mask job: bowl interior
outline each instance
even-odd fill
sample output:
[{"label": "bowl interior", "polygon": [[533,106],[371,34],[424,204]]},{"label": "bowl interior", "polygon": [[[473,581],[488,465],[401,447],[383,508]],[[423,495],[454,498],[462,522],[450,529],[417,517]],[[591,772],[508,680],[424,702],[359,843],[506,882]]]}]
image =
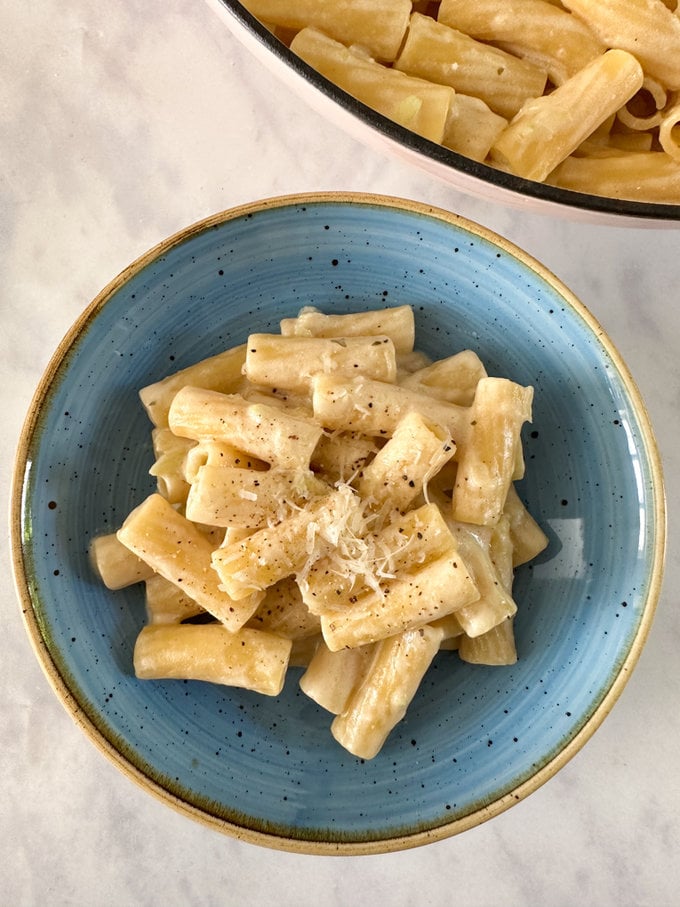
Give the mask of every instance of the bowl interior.
[{"label": "bowl interior", "polygon": [[676,226],[680,221],[680,205],[631,201],[577,192],[526,179],[465,157],[414,133],[373,110],[335,85],[294,54],[237,0],[208,0],[233,33],[272,71],[320,112],[366,144],[376,146],[434,175],[471,196],[525,210],[533,210],[572,219],[616,224],[620,226]]},{"label": "bowl interior", "polygon": [[[303,850],[388,850],[455,833],[505,808],[546,780],[591,735],[614,701],[643,642],[657,595],[663,544],[661,481],[651,432],[627,371],[592,318],[554,278],[509,244],[459,218],[412,204],[370,197],[311,196],[277,200],[232,211],[195,226],[152,252],[104,291],[65,340],[35,398],[18,460],[14,507],[17,580],[33,641],[58,693],[92,737],[126,772],[172,803],[222,829],[267,845]],[[493,669],[462,664],[455,653],[440,653],[404,719],[376,759],[366,763],[345,753],[329,735],[330,716],[299,692],[295,670],[276,699],[195,682],[140,682],[132,675],[132,646],[145,617],[141,586],[109,593],[91,572],[87,551],[92,536],[114,530],[152,488],[150,426],[137,399],[137,389],[199,359],[244,341],[250,331],[277,330],[279,320],[312,303],[325,311],[346,312],[405,303],[415,306],[418,347],[437,358],[469,346],[479,352],[489,371],[535,387],[534,421],[525,431],[527,475],[519,491],[550,537],[550,546],[531,567],[519,569],[516,583],[518,664]]]}]

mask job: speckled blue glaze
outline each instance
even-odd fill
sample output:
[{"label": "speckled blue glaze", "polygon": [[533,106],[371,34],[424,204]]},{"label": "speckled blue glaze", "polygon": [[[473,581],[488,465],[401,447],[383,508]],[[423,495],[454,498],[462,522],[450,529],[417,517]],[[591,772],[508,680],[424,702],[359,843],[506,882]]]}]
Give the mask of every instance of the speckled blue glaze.
[{"label": "speckled blue glaze", "polygon": [[[55,357],[51,381],[40,389],[18,461],[24,487],[14,506],[21,518],[19,585],[40,656],[62,698],[94,738],[125,770],[182,809],[252,841],[295,849],[389,850],[459,831],[503,809],[548,778],[599,724],[629,670],[650,619],[663,549],[662,492],[651,431],[626,371],[590,317],[558,282],[508,244],[464,221],[408,203],[401,209],[388,200],[326,196],[289,199],[227,213],[174,238],[107,288]],[[277,330],[279,320],[309,303],[338,313],[404,303],[415,307],[418,346],[436,358],[468,346],[479,352],[489,371],[535,387],[534,423],[525,430],[527,475],[519,490],[551,539],[549,547],[533,566],[520,569],[516,580],[518,661],[514,667],[490,668],[462,664],[455,653],[440,653],[404,719],[375,761],[363,762],[342,751],[329,734],[330,717],[298,691],[294,670],[278,699],[198,683],[137,681],[132,672],[132,645],[145,617],[141,586],[109,593],[91,572],[87,551],[92,536],[114,530],[152,488],[150,426],[136,395],[138,388],[210,354],[244,341],[249,331]]]}]

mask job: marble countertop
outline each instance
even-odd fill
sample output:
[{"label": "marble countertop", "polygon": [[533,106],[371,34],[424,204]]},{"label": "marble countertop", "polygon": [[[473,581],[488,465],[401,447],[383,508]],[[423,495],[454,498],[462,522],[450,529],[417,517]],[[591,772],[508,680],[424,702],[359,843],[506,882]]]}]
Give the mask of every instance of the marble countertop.
[{"label": "marble countertop", "polygon": [[656,429],[667,478],[670,537],[666,583],[647,645],[621,698],[598,732],[566,767],[525,801],[476,829],[427,847],[383,856],[330,858],[287,854],[237,842],[176,813],[125,778],[81,733],[54,695],[31,649],[11,579],[7,528],[0,551],[4,582],[0,590],[4,680],[0,719],[0,866],[1,905],[267,905],[449,905],[654,905],[680,905],[680,612],[677,607],[680,567],[673,537],[680,494],[680,297],[680,229],[622,228],[560,220],[467,197],[440,181],[347,137],[279,82],[236,40],[208,3],[185,0],[122,0],[117,4],[44,1],[4,4],[0,37],[0,390],[5,429],[0,436],[0,491],[6,512],[13,460],[22,421],[43,369],[64,333],[97,292],[125,266],[161,239],[208,214],[259,198],[302,191],[358,189],[416,199],[457,212],[507,237],[543,262],[583,300],[607,330],[638,381]]}]

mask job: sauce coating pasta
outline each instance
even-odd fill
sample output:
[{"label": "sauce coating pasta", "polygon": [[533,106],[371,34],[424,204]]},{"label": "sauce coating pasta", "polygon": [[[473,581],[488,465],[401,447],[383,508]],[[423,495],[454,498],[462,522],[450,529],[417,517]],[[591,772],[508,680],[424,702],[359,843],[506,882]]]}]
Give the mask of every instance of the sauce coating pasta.
[{"label": "sauce coating pasta", "polygon": [[[455,152],[524,178],[590,194],[640,201],[680,204],[680,129],[677,110],[680,99],[680,9],[677,0],[457,0],[404,3],[400,0],[351,0],[296,3],[292,0],[244,0],[244,5],[301,59],[361,102],[408,129]],[[612,161],[611,175],[603,161]]]},{"label": "sauce coating pasta", "polygon": [[[239,355],[243,367],[236,372],[228,352],[141,390],[140,397],[152,422],[157,458],[150,473],[158,478],[158,490],[137,506],[117,530],[92,544],[92,558],[101,578],[111,589],[145,583],[148,620],[134,647],[134,668],[138,678],[203,680],[278,696],[292,666],[303,667],[300,689],[330,713],[330,731],[341,745],[360,758],[373,759],[403,715],[438,651],[453,650],[470,663],[511,664],[517,659],[511,622],[518,608],[512,596],[513,570],[542,551],[548,541],[519,498],[513,483],[522,476],[521,427],[530,420],[533,390],[505,378],[490,377],[474,351],[457,351],[436,363],[414,353],[414,312],[406,305],[374,312],[328,316],[310,308],[282,322],[280,335],[251,334]],[[189,489],[183,496],[169,495],[177,486]],[[227,363],[226,378],[214,374]]]}]

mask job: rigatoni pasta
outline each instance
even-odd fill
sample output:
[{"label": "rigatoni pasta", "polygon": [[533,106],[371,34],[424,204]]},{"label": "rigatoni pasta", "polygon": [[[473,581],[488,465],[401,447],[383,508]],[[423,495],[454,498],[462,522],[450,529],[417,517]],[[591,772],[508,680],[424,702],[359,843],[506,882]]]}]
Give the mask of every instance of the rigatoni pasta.
[{"label": "rigatoni pasta", "polygon": [[519,111],[491,148],[491,158],[497,163],[526,178],[542,181],[612,114],[625,105],[642,87],[644,78],[643,70],[635,56],[622,50],[613,49],[596,58],[568,79],[551,94],[530,100]]},{"label": "rigatoni pasta", "polygon": [[[148,619],[135,644],[133,664],[140,680],[200,680],[278,695],[292,666],[303,667],[300,689],[331,714],[330,731],[340,744],[360,758],[373,758],[404,713],[437,652],[472,663],[509,664],[515,660],[512,587],[515,566],[537,555],[548,541],[513,487],[524,468],[520,432],[531,416],[532,390],[505,378],[489,377],[478,355],[465,349],[436,362],[414,354],[413,310],[406,305],[339,317],[308,308],[281,322],[281,334],[252,334],[236,354],[228,352],[143,389],[141,395],[154,424],[156,459],[150,471],[166,480],[128,515],[119,529],[92,542],[93,563],[110,589],[143,582]],[[212,366],[222,374],[227,363],[228,381],[213,375]],[[241,362],[239,377],[232,372],[235,360]]]},{"label": "rigatoni pasta", "polygon": [[305,28],[297,33],[291,44],[291,49],[302,59],[347,92],[401,125],[436,143],[442,143],[448,114],[454,93],[452,88],[407,75],[392,68],[385,67],[355,49],[347,47],[313,28]]},{"label": "rigatoni pasta", "polygon": [[[680,18],[675,0],[563,0],[443,0],[431,4],[384,0],[368,4],[361,0],[303,0],[247,0],[244,5],[309,65],[361,102],[408,129],[459,154],[517,176],[591,194],[653,202],[680,203],[675,176],[680,166],[677,105],[680,88]],[[609,174],[602,158],[629,157]]]}]

